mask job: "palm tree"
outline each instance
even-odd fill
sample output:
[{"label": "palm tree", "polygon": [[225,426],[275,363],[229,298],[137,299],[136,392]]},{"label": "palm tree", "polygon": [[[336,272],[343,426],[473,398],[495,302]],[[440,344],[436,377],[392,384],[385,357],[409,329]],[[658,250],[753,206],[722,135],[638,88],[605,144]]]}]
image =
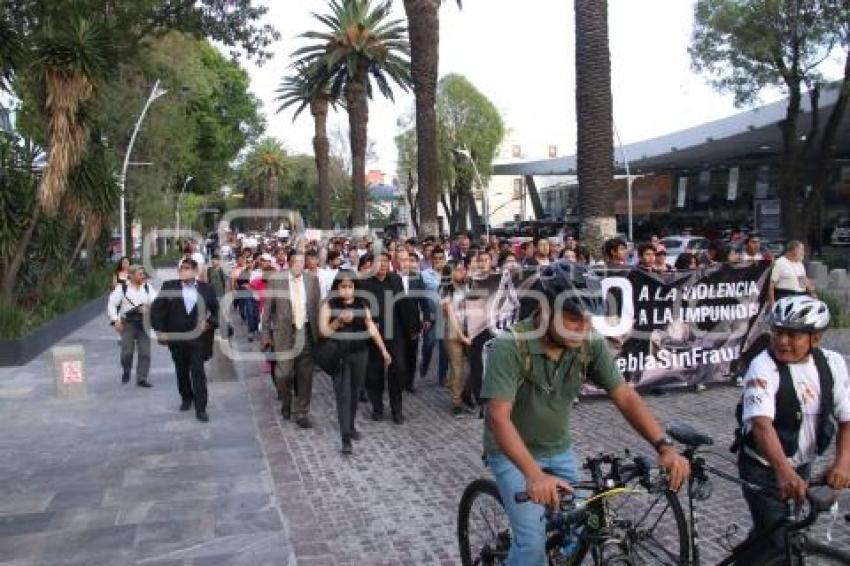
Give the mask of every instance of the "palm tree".
[{"label": "palm tree", "polygon": [[576,52],[577,167],[582,222],[581,229],[582,239],[587,241],[594,253],[599,254],[601,241],[616,234],[616,221],[613,211],[612,181],[613,177],[613,124],[607,0],[575,0]]},{"label": "palm tree", "polygon": [[[264,210],[269,211],[278,208],[277,198],[279,191],[279,182],[286,170],[286,153],[278,140],[274,138],[264,138],[249,155],[246,161],[246,173],[253,189],[259,197],[254,203]],[[269,223],[261,220],[256,223],[268,229]]]},{"label": "palm tree", "polygon": [[39,202],[49,217],[55,215],[67,186],[69,175],[85,154],[89,139],[89,128],[86,122],[85,106],[94,96],[99,81],[108,72],[107,55],[108,45],[100,27],[80,18],[55,31],[49,31],[41,40],[36,50],[37,80],[43,87],[47,120],[48,156],[38,193]]},{"label": "palm tree", "polygon": [[317,169],[319,217],[319,227],[324,230],[332,229],[332,221],[330,205],[329,157],[330,146],[327,131],[327,117],[329,108],[334,102],[326,88],[316,92],[311,89],[309,69],[301,65],[296,65],[295,72],[284,78],[279,89],[277,100],[283,102],[279,108],[278,113],[292,106],[297,106],[293,119],[293,122],[308,105],[314,120],[314,136],[313,141],[314,155]]},{"label": "palm tree", "polygon": [[11,83],[16,71],[22,67],[26,49],[23,43],[23,39],[14,26],[8,13],[4,8],[0,8],[0,91],[11,92]]},{"label": "palm tree", "polygon": [[365,231],[367,194],[365,184],[365,170],[368,122],[368,99],[372,97],[372,80],[386,98],[394,99],[388,78],[406,91],[410,86],[409,47],[406,30],[401,20],[390,20],[391,0],[385,0],[376,6],[369,0],[330,0],[328,15],[313,14],[327,29],[323,31],[305,33],[301,36],[315,42],[296,51],[293,56],[301,57],[300,64],[316,71],[310,78],[313,92],[329,87],[331,97],[336,99],[343,95],[348,113],[352,166],[352,226],[355,231]]},{"label": "palm tree", "polygon": [[[443,0],[404,0],[409,30],[411,53],[411,71],[415,94],[416,128],[418,151],[417,158],[418,196],[421,234],[436,235],[438,231],[438,197],[440,193],[440,185],[437,140],[436,98],[439,63],[439,10]],[[457,0],[458,7],[462,7],[462,0]]]}]

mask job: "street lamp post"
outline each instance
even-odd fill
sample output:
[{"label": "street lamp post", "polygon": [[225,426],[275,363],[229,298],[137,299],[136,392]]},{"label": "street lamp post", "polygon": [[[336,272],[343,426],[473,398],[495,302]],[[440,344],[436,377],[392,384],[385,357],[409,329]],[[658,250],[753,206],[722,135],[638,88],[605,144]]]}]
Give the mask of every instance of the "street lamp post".
[{"label": "street lamp post", "polygon": [[479,186],[482,191],[482,209],[485,227],[485,232],[488,242],[490,238],[489,213],[489,209],[488,192],[484,185],[476,164],[469,150],[466,147],[462,148],[457,148],[452,151],[467,158],[471,164]]},{"label": "street lamp post", "polygon": [[154,85],[148,98],[138,118],[131,136],[124,158],[120,179],[120,219],[121,241],[122,256],[127,256],[126,229],[126,211],[125,194],[127,170],[130,163],[130,157],[138,132],[151,104],[158,98],[167,93],[167,91],[160,88],[160,80],[157,80]]},{"label": "street lamp post", "polygon": [[628,231],[629,241],[633,243],[633,212],[632,189],[633,178],[630,174],[630,167],[628,158],[618,132],[615,124],[614,126],[614,133],[617,139],[621,152],[626,172],[627,180],[628,212]]},{"label": "street lamp post", "polygon": [[[177,204],[175,212],[175,237],[179,239],[180,238],[181,220],[181,213],[182,203],[184,192],[189,183],[195,178],[192,176],[188,176],[185,180],[183,184],[180,192],[178,197]],[[179,250],[179,244],[178,246],[178,252]]]}]

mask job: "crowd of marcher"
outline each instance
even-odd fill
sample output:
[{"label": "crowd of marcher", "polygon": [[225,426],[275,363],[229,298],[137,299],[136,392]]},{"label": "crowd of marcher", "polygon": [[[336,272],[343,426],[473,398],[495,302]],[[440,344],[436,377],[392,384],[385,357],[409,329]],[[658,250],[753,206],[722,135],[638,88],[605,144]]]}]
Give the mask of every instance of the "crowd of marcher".
[{"label": "crowd of marcher", "polygon": [[[516,284],[558,259],[598,268],[634,268],[660,274],[726,263],[764,260],[758,234],[749,234],[739,255],[731,245],[714,242],[705,250],[680,253],[671,266],[664,246],[657,234],[632,248],[622,239],[612,238],[602,245],[603,258],[594,258],[575,236],[522,238],[456,236],[422,239],[333,237],[324,241],[295,240],[272,233],[247,235],[230,233],[221,245],[191,241],[184,242],[180,268],[182,284],[170,290],[172,295],[201,286],[203,300],[214,297],[213,315],[205,318],[210,330],[226,320],[227,338],[233,334],[233,320],[242,320],[249,341],[268,354],[264,366],[276,388],[283,418],[293,420],[300,428],[311,428],[310,407],[316,361],[333,379],[344,452],[351,453],[351,441],[359,438],[354,419],[357,401],[370,403],[372,420],[385,419],[384,393],[386,389],[391,420],[398,425],[404,422],[403,400],[436,364],[437,381],[447,389],[453,415],[480,414],[484,347],[495,335],[530,314],[517,297]],[[134,351],[138,351],[136,379],[139,386],[151,387],[147,377],[150,360],[150,341],[143,328],[144,311],[155,305],[150,322],[161,343],[168,344],[177,369],[184,409],[195,399],[197,409],[207,417],[193,390],[203,380],[203,361],[211,356],[211,331],[196,339],[197,347],[189,348],[168,340],[168,314],[178,309],[146,284],[144,269],[123,258],[116,268],[108,315],[120,339],[123,383],[130,379]],[[775,261],[769,291],[770,303],[789,294],[814,293],[803,268],[804,244],[791,241],[787,253]],[[230,293],[232,307],[219,321],[218,304]],[[184,300],[184,314],[191,319],[196,300]],[[175,323],[182,328],[188,320]]]}]

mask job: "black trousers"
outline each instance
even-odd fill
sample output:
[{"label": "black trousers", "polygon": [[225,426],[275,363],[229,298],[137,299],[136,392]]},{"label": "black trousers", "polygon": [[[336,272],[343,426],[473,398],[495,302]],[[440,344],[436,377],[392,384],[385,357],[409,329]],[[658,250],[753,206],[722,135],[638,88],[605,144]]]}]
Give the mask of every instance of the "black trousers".
[{"label": "black trousers", "polygon": [[418,335],[413,337],[407,336],[403,336],[398,339],[404,364],[403,372],[404,380],[403,387],[409,389],[414,388],[414,383],[417,365],[418,349],[420,340]]},{"label": "black trousers", "polygon": [[470,373],[464,387],[463,398],[476,403],[480,403],[483,373],[483,348],[486,342],[493,338],[493,334],[487,329],[486,329],[473,338],[469,354]]},{"label": "black trousers", "polygon": [[342,361],[339,370],[332,378],[336,401],[338,422],[342,439],[349,439],[355,428],[355,422],[359,393],[363,383],[366,371],[368,355],[369,355],[367,348],[362,350],[347,354]]},{"label": "black trousers", "polygon": [[200,339],[180,342],[169,342],[169,348],[175,367],[177,378],[178,390],[183,401],[193,401],[197,412],[205,412],[208,398],[207,391],[207,382],[204,368],[205,354],[205,346]]},{"label": "black trousers", "polygon": [[386,382],[392,415],[400,415],[402,411],[402,389],[404,382],[404,363],[396,343],[399,338],[384,341],[393,360],[389,368],[385,368],[381,353],[374,344],[370,343],[369,348],[366,381],[366,389],[374,412],[383,414],[383,406],[384,382]]},{"label": "black trousers", "polygon": [[[769,538],[761,535],[785,519],[787,513],[785,503],[767,495],[756,494],[743,489],[743,494],[754,524],[747,540],[760,539],[758,547],[784,549],[784,534],[781,530],[773,533]],[[779,491],[774,471],[758,462],[745,454],[741,453],[738,460],[739,475],[742,480],[761,486],[773,491]],[[796,468],[797,474],[804,480],[809,481],[811,474],[811,465],[806,465]]]}]

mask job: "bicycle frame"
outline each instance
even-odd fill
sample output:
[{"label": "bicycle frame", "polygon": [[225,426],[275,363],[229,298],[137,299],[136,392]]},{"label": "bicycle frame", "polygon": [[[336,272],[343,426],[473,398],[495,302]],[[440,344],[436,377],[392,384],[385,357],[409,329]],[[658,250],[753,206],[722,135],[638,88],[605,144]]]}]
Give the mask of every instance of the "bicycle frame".
[{"label": "bicycle frame", "polygon": [[[707,473],[740,486],[747,491],[759,494],[768,494],[768,490],[758,485],[748,482],[706,463],[704,459],[698,456],[699,452],[695,447],[689,447],[681,453],[690,462],[692,471],[688,479],[689,543],[690,547],[689,552],[691,559],[688,566],[701,566],[701,562],[695,508],[694,485],[696,481],[708,480]],[[800,532],[811,524],[815,520],[817,515],[813,514],[808,521],[796,521],[794,503],[789,505],[788,521],[775,525],[759,537],[770,537],[781,529],[785,530],[785,547],[788,563],[792,564],[795,557],[795,539],[800,536]],[[738,559],[756,548],[760,540],[747,540],[733,550],[732,554],[715,566],[729,566],[736,563]]]}]

